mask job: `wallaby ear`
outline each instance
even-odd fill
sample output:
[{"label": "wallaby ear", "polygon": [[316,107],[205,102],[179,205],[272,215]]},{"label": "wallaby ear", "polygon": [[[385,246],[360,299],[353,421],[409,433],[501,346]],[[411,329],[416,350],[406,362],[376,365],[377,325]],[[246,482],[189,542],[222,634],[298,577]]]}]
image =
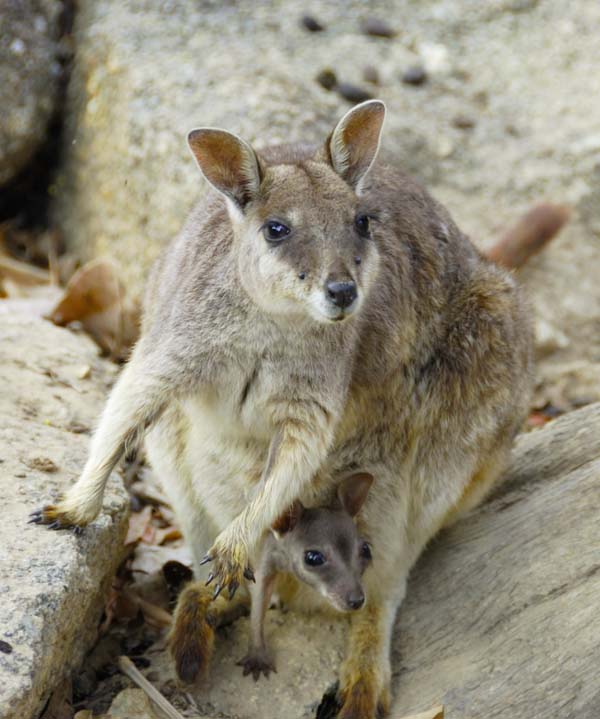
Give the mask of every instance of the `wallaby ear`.
[{"label": "wallaby ear", "polygon": [[277,539],[294,529],[298,523],[302,515],[304,508],[302,504],[299,500],[296,500],[292,506],[282,515],[277,519],[271,527],[271,530]]},{"label": "wallaby ear", "polygon": [[191,131],[188,135],[188,144],[204,176],[214,187],[232,201],[239,209],[243,209],[247,203],[256,197],[262,178],[259,160],[250,145],[237,136],[223,130],[211,128],[199,128]]},{"label": "wallaby ear", "polygon": [[374,479],[372,475],[368,473],[357,473],[348,477],[341,482],[338,487],[338,498],[342,506],[352,517],[356,516],[362,507],[366,499]]},{"label": "wallaby ear", "polygon": [[378,153],[381,133],[386,111],[384,103],[378,100],[371,100],[359,104],[345,114],[338,123],[327,142],[326,150],[334,170],[359,193],[362,182],[373,163]]}]

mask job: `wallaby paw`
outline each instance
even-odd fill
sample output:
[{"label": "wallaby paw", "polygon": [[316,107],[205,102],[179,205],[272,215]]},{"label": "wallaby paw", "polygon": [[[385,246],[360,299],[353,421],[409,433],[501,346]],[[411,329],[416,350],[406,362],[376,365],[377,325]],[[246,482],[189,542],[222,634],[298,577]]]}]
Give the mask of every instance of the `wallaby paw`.
[{"label": "wallaby paw", "polygon": [[352,685],[341,687],[338,693],[338,703],[341,707],[337,715],[337,719],[381,719],[389,714],[390,701],[389,692],[385,689],[381,689],[378,683],[366,677],[361,677]]},{"label": "wallaby paw", "polygon": [[221,540],[219,537],[200,564],[211,562],[211,571],[206,582],[206,586],[214,584],[213,600],[217,598],[224,589],[228,590],[229,598],[232,599],[244,579],[254,581],[254,574],[248,563],[248,553],[246,547],[242,544],[228,544],[225,537]]},{"label": "wallaby paw", "polygon": [[256,682],[260,677],[262,672],[267,679],[272,671],[277,673],[274,661],[267,650],[252,650],[236,664],[242,667],[244,676],[251,674]]},{"label": "wallaby paw", "polygon": [[168,638],[168,646],[175,665],[177,676],[185,684],[193,684],[207,672],[214,645],[214,628],[216,624],[216,616],[210,611],[211,595],[197,582],[185,587],[180,595],[175,612],[173,626]]},{"label": "wallaby paw", "polygon": [[29,515],[28,523],[44,525],[49,529],[55,530],[70,529],[77,535],[81,534],[86,523],[82,523],[70,513],[62,510],[59,505],[47,505],[40,509],[33,512]]}]

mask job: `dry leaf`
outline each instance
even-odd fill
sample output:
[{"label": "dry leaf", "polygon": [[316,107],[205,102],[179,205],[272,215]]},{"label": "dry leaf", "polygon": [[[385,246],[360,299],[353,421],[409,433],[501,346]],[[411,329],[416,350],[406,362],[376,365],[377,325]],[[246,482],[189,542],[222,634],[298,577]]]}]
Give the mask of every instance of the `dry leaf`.
[{"label": "dry leaf", "polygon": [[153,508],[148,505],[139,512],[131,513],[129,520],[128,532],[125,541],[125,545],[134,544],[146,538],[147,543],[151,543],[151,537],[153,537],[155,529],[151,524]]},{"label": "dry leaf", "polygon": [[178,527],[171,525],[164,528],[160,528],[156,529],[155,534],[154,540],[156,544],[160,545],[177,540],[182,538],[182,534]]},{"label": "dry leaf", "polygon": [[85,709],[87,710],[78,711],[76,715],[75,713],[74,719],[94,719],[93,711]]},{"label": "dry leaf", "polygon": [[139,334],[139,323],[140,311],[139,304],[127,296],[125,288],[119,277],[115,266],[107,260],[99,259],[88,263],[75,273],[68,283],[62,298],[50,313],[49,319],[59,326],[64,326],[77,320],[99,346],[115,360],[124,360]]}]

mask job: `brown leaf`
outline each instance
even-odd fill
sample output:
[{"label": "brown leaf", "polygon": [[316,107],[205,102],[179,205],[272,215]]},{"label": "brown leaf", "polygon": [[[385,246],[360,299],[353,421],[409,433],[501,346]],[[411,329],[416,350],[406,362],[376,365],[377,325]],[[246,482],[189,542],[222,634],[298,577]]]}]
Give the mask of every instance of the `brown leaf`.
[{"label": "brown leaf", "polygon": [[179,528],[175,526],[171,525],[164,528],[156,529],[155,534],[154,540],[156,544],[160,545],[177,540],[182,538],[182,534]]},{"label": "brown leaf", "polygon": [[149,504],[139,512],[130,514],[128,532],[125,541],[125,545],[135,544],[143,539],[148,543],[152,543],[151,539],[155,530],[151,525],[153,508]]},{"label": "brown leaf", "polygon": [[72,322],[79,321],[83,327],[103,350],[116,360],[124,360],[139,334],[139,321],[140,311],[139,304],[127,296],[125,288],[119,277],[115,266],[107,260],[99,259],[88,263],[75,273],[68,283],[63,296],[50,313],[49,319],[59,326],[64,326]]}]

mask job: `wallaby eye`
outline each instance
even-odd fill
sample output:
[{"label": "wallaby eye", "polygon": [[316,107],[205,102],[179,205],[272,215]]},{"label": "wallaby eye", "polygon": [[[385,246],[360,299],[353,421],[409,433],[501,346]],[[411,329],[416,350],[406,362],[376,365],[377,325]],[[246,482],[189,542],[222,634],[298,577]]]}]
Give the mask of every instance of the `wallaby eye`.
[{"label": "wallaby eye", "polygon": [[282,240],[292,232],[289,227],[282,223],[276,220],[271,220],[266,222],[263,228],[263,233],[266,240],[273,243],[276,243]]},{"label": "wallaby eye", "polygon": [[365,541],[365,542],[362,543],[360,550],[360,555],[363,559],[370,560],[372,559],[372,554],[371,549],[369,543]]},{"label": "wallaby eye", "polygon": [[366,238],[370,237],[370,231],[369,216],[365,214],[358,214],[355,218],[355,227],[359,235]]},{"label": "wallaby eye", "polygon": [[326,561],[324,556],[321,552],[314,550],[307,550],[304,557],[306,565],[314,567],[323,565]]}]

